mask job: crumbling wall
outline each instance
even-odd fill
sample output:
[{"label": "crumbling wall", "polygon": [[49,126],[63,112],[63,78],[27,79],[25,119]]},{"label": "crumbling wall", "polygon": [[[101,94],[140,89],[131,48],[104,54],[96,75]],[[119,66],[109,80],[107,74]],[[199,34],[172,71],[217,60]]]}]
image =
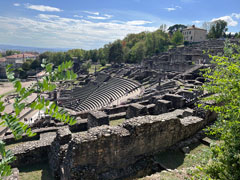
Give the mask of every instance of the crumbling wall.
[{"label": "crumbling wall", "polygon": [[[192,135],[206,124],[206,121],[202,118],[191,116],[192,112],[188,110],[176,110],[173,112],[167,113],[155,116],[150,116],[138,117],[127,120],[120,126],[115,127],[103,126],[92,128],[85,132],[76,133],[72,135],[71,139],[66,148],[64,158],[58,160],[59,167],[61,167],[61,171],[54,171],[55,177],[62,177],[62,179],[111,179],[115,179],[127,177],[138,170],[133,166],[142,159],[148,156],[165,149],[186,138]],[[54,141],[61,141],[61,138],[57,137]],[[57,150],[55,154],[59,153]]]}]

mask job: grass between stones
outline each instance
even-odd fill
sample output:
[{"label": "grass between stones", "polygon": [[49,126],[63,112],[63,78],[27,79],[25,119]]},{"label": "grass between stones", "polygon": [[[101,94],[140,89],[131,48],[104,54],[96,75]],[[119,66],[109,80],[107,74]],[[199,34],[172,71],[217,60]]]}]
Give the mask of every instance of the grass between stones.
[{"label": "grass between stones", "polygon": [[[209,160],[211,154],[210,149],[210,147],[201,143],[196,143],[189,146],[190,150],[189,154],[185,154],[180,150],[171,150],[165,151],[160,153],[155,156],[155,160],[166,168],[167,168],[167,171],[164,171],[153,174],[154,175],[144,177],[139,179],[140,180],[178,180],[195,179],[194,175],[197,171],[196,167],[202,165],[206,164]],[[212,139],[211,140],[212,143],[217,143],[217,141]]]},{"label": "grass between stones", "polygon": [[121,118],[121,119],[110,121],[110,126],[116,126],[122,124],[125,120],[125,118]]},{"label": "grass between stones", "polygon": [[20,168],[19,169],[19,179],[22,180],[54,180],[54,178],[52,177],[50,169],[47,162],[45,162],[41,163],[27,166]]},{"label": "grass between stones", "polygon": [[97,72],[102,70],[106,68],[111,66],[111,64],[107,64],[104,66],[100,65],[102,64],[97,64],[97,65],[92,64],[89,70],[89,73],[92,74],[95,72],[95,66],[96,66],[96,70]]}]

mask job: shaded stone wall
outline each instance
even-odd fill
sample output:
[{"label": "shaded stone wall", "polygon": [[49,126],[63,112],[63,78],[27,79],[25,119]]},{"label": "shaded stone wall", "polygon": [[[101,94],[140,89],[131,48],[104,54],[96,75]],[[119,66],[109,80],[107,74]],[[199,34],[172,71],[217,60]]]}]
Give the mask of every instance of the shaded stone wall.
[{"label": "shaded stone wall", "polygon": [[[74,133],[70,141],[64,149],[65,154],[63,159],[57,160],[61,171],[55,171],[53,170],[56,178],[62,177],[62,179],[114,179],[123,178],[135,173],[136,167],[134,170],[134,165],[143,158],[159,151],[163,150],[192,135],[206,124],[208,121],[198,117],[192,116],[189,110],[186,114],[185,110],[175,110],[174,112],[166,113],[161,115],[153,116],[138,117],[127,120],[120,126],[115,127],[105,126],[92,128],[86,132]],[[54,141],[61,141],[61,138],[57,137]],[[55,154],[59,153],[57,150]]]}]

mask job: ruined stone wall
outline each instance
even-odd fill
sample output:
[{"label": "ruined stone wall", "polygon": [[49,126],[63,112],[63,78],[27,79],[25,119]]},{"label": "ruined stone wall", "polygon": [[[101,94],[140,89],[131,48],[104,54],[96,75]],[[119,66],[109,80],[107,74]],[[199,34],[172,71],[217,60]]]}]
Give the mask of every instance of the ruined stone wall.
[{"label": "ruined stone wall", "polygon": [[[184,139],[192,135],[206,124],[206,120],[201,118],[192,116],[183,110],[176,110],[173,112],[155,116],[147,116],[134,118],[127,120],[120,126],[113,127],[107,126],[96,127],[87,131],[73,134],[69,133],[65,136],[72,140],[62,145],[65,154],[59,159],[51,159],[54,155],[50,156],[50,167],[56,160],[59,168],[52,168],[54,173],[55,177],[60,177],[73,180],[76,179],[115,179],[127,177],[137,172],[136,165],[142,159],[159,151],[163,150]],[[62,151],[57,151],[62,148],[56,147],[57,148],[52,147],[55,154],[62,153]],[[61,141],[61,138],[57,137],[54,141]]]}]

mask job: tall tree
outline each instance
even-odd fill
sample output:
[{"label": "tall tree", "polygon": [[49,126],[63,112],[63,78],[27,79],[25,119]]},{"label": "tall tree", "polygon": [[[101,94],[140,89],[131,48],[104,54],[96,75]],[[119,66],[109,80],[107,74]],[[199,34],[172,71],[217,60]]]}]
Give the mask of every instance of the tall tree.
[{"label": "tall tree", "polygon": [[212,21],[210,30],[208,34],[208,38],[218,38],[223,37],[223,36],[226,32],[228,30],[227,26],[227,22],[223,20],[218,20],[213,22]]},{"label": "tall tree", "polygon": [[184,29],[188,27],[182,24],[176,24],[174,25],[169,27],[168,30],[171,35],[175,33],[174,32],[180,31],[181,33],[183,29]]},{"label": "tall tree", "polygon": [[120,40],[116,40],[118,41],[115,41],[112,45],[109,50],[109,62],[120,63],[124,62],[123,61],[123,48]]}]

